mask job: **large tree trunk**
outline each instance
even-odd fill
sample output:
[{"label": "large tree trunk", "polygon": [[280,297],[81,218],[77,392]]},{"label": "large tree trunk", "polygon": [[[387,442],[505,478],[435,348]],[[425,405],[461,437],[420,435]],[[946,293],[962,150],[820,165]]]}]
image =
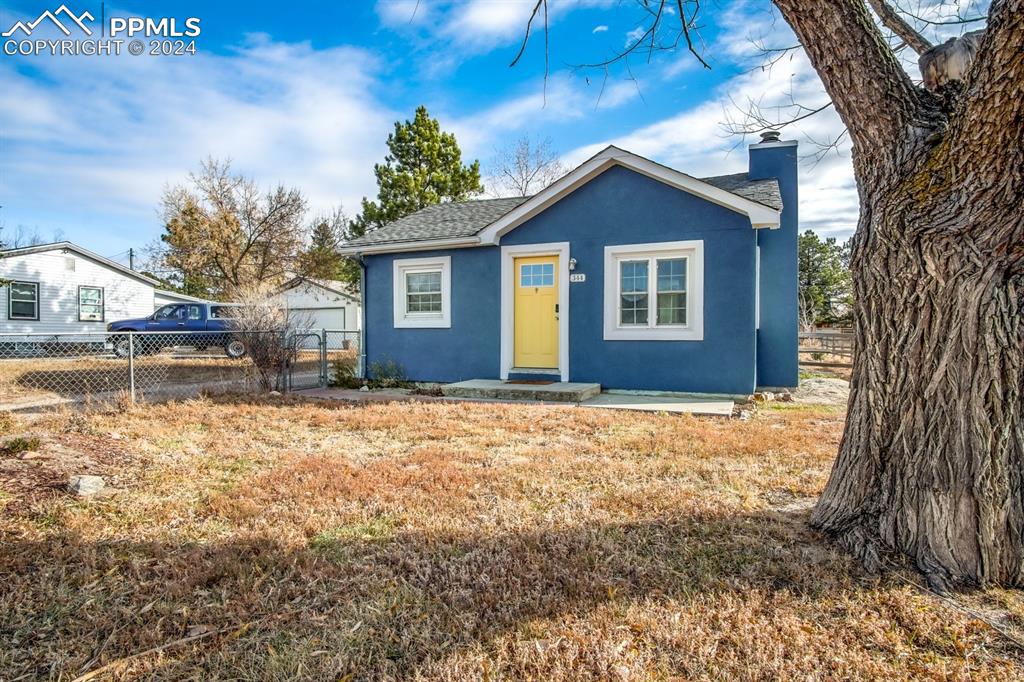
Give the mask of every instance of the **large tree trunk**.
[{"label": "large tree trunk", "polygon": [[[884,550],[892,548],[911,557],[938,589],[960,581],[1024,585],[1024,422],[1021,415],[1024,374],[1024,278],[1001,258],[988,255],[964,235],[974,228],[1021,221],[1021,205],[990,206],[965,218],[961,207],[941,198],[921,201],[901,186],[878,189],[864,203],[854,258],[856,351],[846,429],[832,477],[813,515],[813,525],[833,535],[871,567],[878,567]],[[947,153],[940,146],[933,158]]]},{"label": "large tree trunk", "polygon": [[813,525],[842,542],[869,566],[876,567],[893,551],[909,556],[938,589],[960,583],[1024,584],[1024,243],[1024,0],[995,0],[980,52],[962,88],[939,98],[913,86],[876,28],[862,0],[774,0],[803,45],[850,131],[861,206],[853,257],[856,348],[846,429],[835,467],[811,520]]}]

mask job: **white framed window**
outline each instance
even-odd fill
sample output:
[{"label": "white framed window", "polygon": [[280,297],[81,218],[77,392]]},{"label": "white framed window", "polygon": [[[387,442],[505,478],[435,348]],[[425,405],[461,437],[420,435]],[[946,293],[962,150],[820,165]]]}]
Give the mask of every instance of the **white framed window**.
[{"label": "white framed window", "polygon": [[78,306],[79,310],[79,321],[104,321],[104,289],[100,287],[84,286],[79,286],[78,290],[79,300]]},{"label": "white framed window", "polygon": [[39,320],[39,284],[35,282],[13,281],[8,286],[8,320]]},{"label": "white framed window", "polygon": [[451,260],[449,256],[428,258],[398,259],[394,261],[393,285],[394,299],[394,328],[450,328],[451,298]]},{"label": "white framed window", "polygon": [[605,247],[604,294],[604,340],[703,340],[703,242],[698,240],[611,246]]}]

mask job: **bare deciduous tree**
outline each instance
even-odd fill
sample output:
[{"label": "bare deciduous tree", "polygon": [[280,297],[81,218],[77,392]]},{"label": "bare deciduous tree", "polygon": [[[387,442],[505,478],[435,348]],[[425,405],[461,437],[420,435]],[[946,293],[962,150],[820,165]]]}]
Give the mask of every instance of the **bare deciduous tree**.
[{"label": "bare deciduous tree", "polygon": [[542,189],[566,173],[568,169],[562,164],[558,155],[552,148],[551,139],[532,140],[527,136],[522,136],[517,140],[497,150],[491,162],[491,174],[487,185],[495,196],[529,196]]},{"label": "bare deciduous tree", "polygon": [[231,173],[230,162],[208,159],[202,163],[200,173],[190,175],[190,186],[175,186],[166,190],[163,197],[163,213],[165,228],[158,251],[162,267],[173,273],[185,293],[207,297],[229,294],[262,282],[278,280],[297,269],[297,263],[306,235],[304,224],[306,202],[299,190],[280,185],[263,193],[252,179]]},{"label": "bare deciduous tree", "polygon": [[[881,0],[871,0],[874,16],[866,0],[774,0],[774,5],[794,31],[850,136],[861,210],[853,246],[855,356],[845,433],[833,472],[813,514],[812,524],[840,541],[870,567],[878,567],[892,549],[912,559],[937,590],[959,583],[1024,584],[1024,221],[1024,0],[995,0],[973,59],[957,81],[940,74],[934,82],[950,81],[937,93],[916,85],[876,20],[924,55],[933,48],[906,22],[896,22],[901,8]],[[674,6],[675,31],[691,47],[699,4],[696,0],[644,2],[651,20],[636,49],[655,48],[658,29],[668,22],[664,8]],[[539,16],[547,0],[538,0],[533,17]]]}]

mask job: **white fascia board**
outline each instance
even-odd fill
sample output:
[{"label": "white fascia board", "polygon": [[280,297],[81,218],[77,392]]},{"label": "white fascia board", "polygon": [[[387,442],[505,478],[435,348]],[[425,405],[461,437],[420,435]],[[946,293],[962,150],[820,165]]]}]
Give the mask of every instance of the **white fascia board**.
[{"label": "white fascia board", "polygon": [[544,210],[581,186],[615,165],[619,165],[729,209],[748,216],[754,228],[776,228],[780,226],[781,212],[772,208],[711,185],[696,178],[612,146],[599,153],[533,197],[506,214],[484,229],[479,236],[481,244],[499,244],[500,237]]},{"label": "white fascia board", "polygon": [[481,242],[478,236],[462,238],[427,240],[387,243],[383,244],[341,247],[338,252],[343,255],[367,255],[389,253],[397,253],[478,246]]}]

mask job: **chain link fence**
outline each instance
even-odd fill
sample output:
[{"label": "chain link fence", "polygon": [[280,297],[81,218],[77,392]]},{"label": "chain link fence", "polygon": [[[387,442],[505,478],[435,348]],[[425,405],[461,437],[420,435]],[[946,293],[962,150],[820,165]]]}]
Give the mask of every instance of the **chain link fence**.
[{"label": "chain link fence", "polygon": [[161,332],[113,332],[93,334],[0,334],[0,409],[28,409],[84,402],[159,400],[193,397],[201,394],[299,390],[327,385],[340,367],[349,367],[356,376],[361,369],[359,351],[360,332],[336,330],[293,330],[281,331]]}]

